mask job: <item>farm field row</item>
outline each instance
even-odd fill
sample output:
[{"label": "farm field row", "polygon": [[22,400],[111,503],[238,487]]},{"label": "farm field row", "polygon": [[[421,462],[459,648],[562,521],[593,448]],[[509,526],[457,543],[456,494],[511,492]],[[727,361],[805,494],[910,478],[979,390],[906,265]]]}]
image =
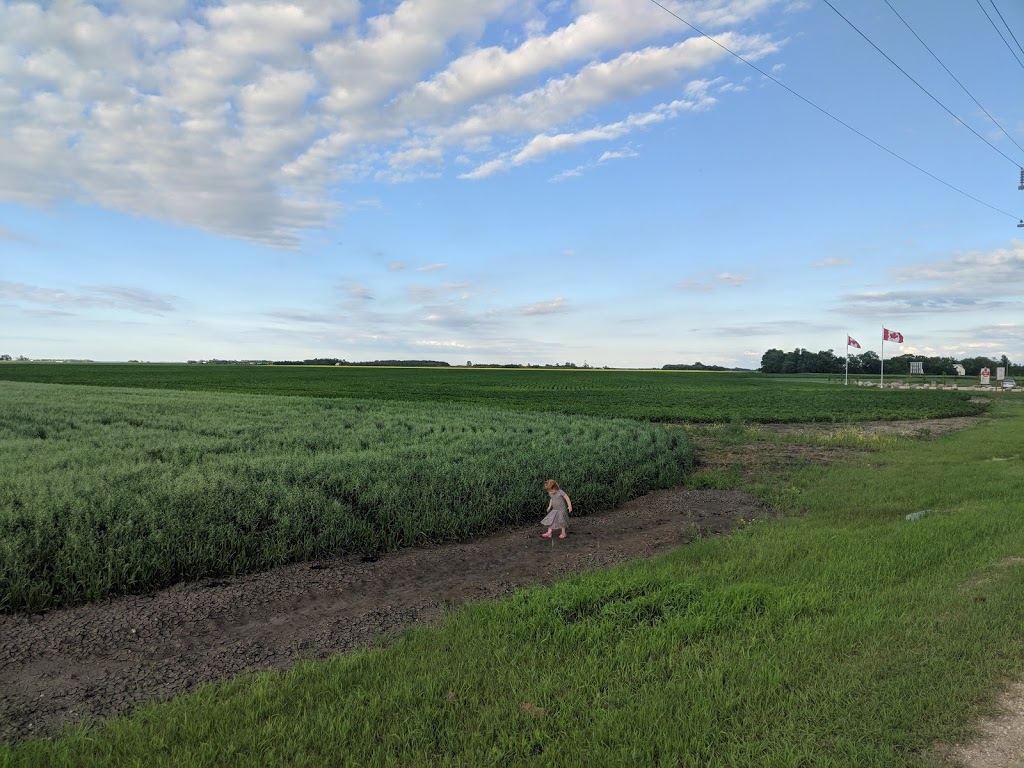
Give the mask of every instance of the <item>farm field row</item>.
[{"label": "farm field row", "polygon": [[542,517],[547,498],[541,483],[551,476],[572,488],[576,513],[610,507],[649,490],[681,484],[693,462],[693,451],[681,430],[631,420],[523,412],[432,402],[393,402],[339,398],[289,397],[0,382],[0,608],[4,611],[36,610],[96,600],[113,594],[146,591],[183,580],[260,570],[284,563],[352,552],[374,554],[403,545],[459,538],[496,527]]},{"label": "farm field row", "polygon": [[843,386],[824,377],[818,379],[770,377],[755,373],[589,370],[539,370],[152,364],[73,364],[5,363],[0,364],[0,380],[100,386],[336,398],[347,398],[477,405],[508,410],[547,411],[671,422],[846,422],[872,420],[936,418],[979,414],[985,406],[971,400],[970,392],[899,391]]}]

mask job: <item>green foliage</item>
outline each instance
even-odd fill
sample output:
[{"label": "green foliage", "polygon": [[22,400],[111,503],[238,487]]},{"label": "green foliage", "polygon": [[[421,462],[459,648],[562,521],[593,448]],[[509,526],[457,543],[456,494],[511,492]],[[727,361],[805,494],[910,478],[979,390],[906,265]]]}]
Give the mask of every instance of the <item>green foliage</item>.
[{"label": "green foliage", "polygon": [[0,367],[0,379],[69,384],[337,398],[350,398],[477,405],[507,410],[545,411],[668,422],[835,422],[946,417],[981,413],[983,405],[971,401],[970,393],[878,390],[830,385],[825,380],[797,381],[751,373],[652,371],[442,369],[230,365],[9,364]]},{"label": "green foliage", "polygon": [[[882,361],[876,352],[868,350],[858,354],[850,354],[848,359],[844,356],[836,356],[832,349],[814,353],[799,347],[788,353],[774,348],[764,352],[759,369],[762,373],[773,374],[815,373],[824,374],[867,374],[878,376],[882,371]],[[909,374],[911,361],[921,362],[925,376],[958,376],[954,366],[958,363],[962,364],[968,377],[977,377],[983,367],[995,372],[997,366],[1007,367],[1007,373],[1013,373],[1013,367],[1005,355],[999,360],[983,357],[965,358],[959,361],[955,358],[904,354],[886,358],[883,369],[887,375],[905,376]],[[1020,373],[1021,365],[1015,366]]]},{"label": "green foliage", "polygon": [[455,405],[53,386],[2,382],[0,421],[0,610],[32,610],[91,601],[113,594],[148,590],[181,580],[259,570],[283,563],[353,552],[374,553],[400,546],[455,538],[541,516],[547,500],[541,483],[553,476],[571,493],[576,515],[613,506],[632,496],[681,483],[694,459],[682,432],[633,421],[503,411]]}]

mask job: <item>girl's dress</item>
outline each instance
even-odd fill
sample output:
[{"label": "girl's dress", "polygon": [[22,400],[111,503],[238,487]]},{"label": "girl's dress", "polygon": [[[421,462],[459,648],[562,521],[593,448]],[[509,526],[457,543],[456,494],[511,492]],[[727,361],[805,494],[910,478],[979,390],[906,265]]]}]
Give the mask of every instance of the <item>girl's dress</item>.
[{"label": "girl's dress", "polygon": [[541,525],[561,529],[567,528],[568,514],[566,495],[561,489],[553,492],[549,492],[551,499],[551,510],[541,522]]}]

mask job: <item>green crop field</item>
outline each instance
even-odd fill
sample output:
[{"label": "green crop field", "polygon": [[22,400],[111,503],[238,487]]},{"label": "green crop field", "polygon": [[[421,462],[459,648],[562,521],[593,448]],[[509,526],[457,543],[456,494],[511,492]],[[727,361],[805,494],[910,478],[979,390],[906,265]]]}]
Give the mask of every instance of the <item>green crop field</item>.
[{"label": "green crop field", "polygon": [[0,610],[31,610],[90,601],[118,593],[144,591],[187,579],[265,569],[282,563],[352,552],[373,553],[404,545],[462,537],[505,524],[541,518],[547,499],[541,483],[552,476],[572,487],[577,513],[605,508],[652,489],[681,483],[694,459],[683,432],[633,420],[510,411],[435,402],[405,403],[363,400],[86,387],[0,382],[0,605]]},{"label": "green crop field", "polygon": [[933,418],[978,414],[984,409],[965,392],[907,390],[903,391],[845,387],[836,380],[769,377],[754,373],[647,371],[473,369],[151,364],[47,364],[0,363],[0,380],[48,383],[328,398],[349,398],[475,405],[512,410],[543,411],[673,422],[825,422]]}]

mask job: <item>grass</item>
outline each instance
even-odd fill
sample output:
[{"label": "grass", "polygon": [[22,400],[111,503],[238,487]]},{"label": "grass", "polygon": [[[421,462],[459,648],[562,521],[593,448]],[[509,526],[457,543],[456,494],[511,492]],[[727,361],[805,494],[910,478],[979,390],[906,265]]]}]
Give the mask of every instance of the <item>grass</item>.
[{"label": "grass", "polygon": [[[242,677],[105,724],[73,728],[56,740],[29,741],[0,751],[0,766],[323,766],[683,765],[688,766],[938,766],[935,743],[963,738],[1005,681],[1024,674],[1024,639],[1021,635],[1024,535],[1019,516],[1024,480],[1019,434],[1024,426],[1024,401],[1003,400],[985,425],[927,442],[905,439],[883,444],[843,465],[795,470],[765,489],[791,515],[784,520],[753,524],[728,537],[703,540],[650,561],[567,579],[552,587],[522,590],[507,600],[464,606],[438,625],[408,631],[395,643],[283,672]],[[908,523],[905,514],[928,508],[927,517]]]}]

